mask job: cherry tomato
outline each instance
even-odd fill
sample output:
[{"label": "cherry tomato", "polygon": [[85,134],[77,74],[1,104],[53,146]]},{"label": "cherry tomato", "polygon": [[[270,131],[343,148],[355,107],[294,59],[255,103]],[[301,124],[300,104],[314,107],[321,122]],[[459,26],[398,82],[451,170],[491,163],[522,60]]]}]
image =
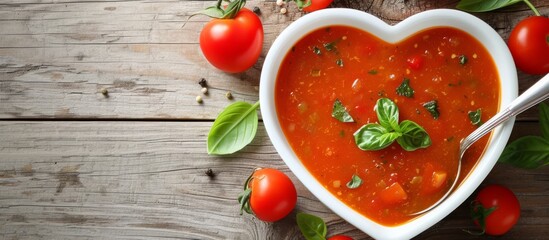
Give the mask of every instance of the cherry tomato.
[{"label": "cherry tomato", "polygon": [[311,4],[303,9],[303,11],[307,12],[311,12],[326,8],[327,7],[331,4],[333,0],[310,0],[311,2]]},{"label": "cherry tomato", "polygon": [[213,19],[205,25],[200,34],[200,47],[207,60],[215,67],[226,72],[233,73],[243,72],[248,69],[256,63],[261,53],[263,43],[264,33],[262,24],[258,16],[248,9],[242,8],[233,19]]},{"label": "cherry tomato", "polygon": [[473,204],[473,218],[476,224],[482,227],[485,232],[490,235],[502,235],[509,231],[517,222],[520,216],[520,205],[518,200],[512,191],[505,187],[500,185],[489,185],[480,190]]},{"label": "cherry tomato", "polygon": [[327,240],[353,240],[353,238],[343,235],[335,235],[333,236],[328,238]]},{"label": "cherry tomato", "polygon": [[541,16],[533,16],[525,19],[518,23],[511,32],[509,38],[508,45],[517,67],[524,72],[531,74],[544,74],[549,73],[549,18]]},{"label": "cherry tomato", "polygon": [[269,168],[263,168],[255,171],[248,180],[245,185],[246,191],[238,198],[244,208],[248,205],[255,216],[262,221],[271,222],[277,221],[283,218],[293,210],[297,201],[297,193],[294,184],[288,176],[278,170]]}]

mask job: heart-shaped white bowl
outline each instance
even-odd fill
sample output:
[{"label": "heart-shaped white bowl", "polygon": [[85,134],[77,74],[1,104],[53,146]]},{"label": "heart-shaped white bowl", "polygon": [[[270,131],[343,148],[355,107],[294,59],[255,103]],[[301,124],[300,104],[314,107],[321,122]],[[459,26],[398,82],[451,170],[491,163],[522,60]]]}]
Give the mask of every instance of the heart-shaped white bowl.
[{"label": "heart-shaped white bowl", "polygon": [[434,209],[401,225],[389,227],[378,224],[350,208],[326,190],[307,170],[293,151],[286,139],[279,123],[275,105],[275,84],[279,68],[284,58],[293,45],[303,37],[314,30],[328,26],[339,25],[350,26],[369,32],[390,43],[396,43],[422,30],[439,26],[447,26],[460,29],[470,34],[480,41],[492,56],[500,78],[501,88],[499,109],[501,110],[517,97],[517,78],[516,69],[508,48],[500,36],[489,25],[472,15],[457,10],[442,9],[426,11],[412,16],[396,25],[392,26],[373,16],[361,11],[349,9],[327,9],[305,15],[288,26],[278,37],[273,44],[268,53],[262,69],[260,84],[260,100],[262,117],[268,134],[274,146],[284,161],[301,182],[321,201],[332,210],[347,221],[372,237],[378,239],[407,239],[415,236],[438,222],[450,213],[471,195],[492,169],[508,140],[514,123],[514,118],[494,130],[488,143],[488,147],[479,161],[459,187],[444,201]]}]

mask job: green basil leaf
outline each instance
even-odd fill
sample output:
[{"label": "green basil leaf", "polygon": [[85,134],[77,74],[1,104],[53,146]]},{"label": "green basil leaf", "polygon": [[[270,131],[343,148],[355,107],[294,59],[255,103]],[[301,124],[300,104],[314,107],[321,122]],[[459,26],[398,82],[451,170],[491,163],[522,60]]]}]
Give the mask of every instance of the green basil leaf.
[{"label": "green basil leaf", "polygon": [[470,120],[472,124],[478,127],[479,126],[482,124],[481,119],[481,110],[480,108],[475,111],[469,111],[468,114]]},{"label": "green basil leaf", "polygon": [[516,167],[528,169],[533,169],[541,167],[549,164],[549,140],[538,136],[525,136],[514,141],[506,146],[498,161],[501,162],[510,164]]},{"label": "green basil leaf", "polygon": [[456,8],[466,11],[471,12],[483,12],[495,10],[501,8],[520,2],[522,2],[522,0],[462,0],[457,4]]},{"label": "green basil leaf", "polygon": [[313,52],[317,55],[321,55],[321,50],[316,46],[313,47]]},{"label": "green basil leaf", "polygon": [[413,97],[413,96],[415,92],[411,87],[409,84],[410,80],[408,78],[404,78],[404,79],[400,86],[398,87],[397,87],[396,91],[398,95],[403,96],[410,98]]},{"label": "green basil leaf", "polygon": [[395,141],[395,140],[402,135],[398,132],[390,132],[382,126],[378,124],[371,123],[363,126],[358,130],[354,133],[354,137],[356,145],[362,150],[368,151],[379,150],[385,148]]},{"label": "green basil leaf", "polygon": [[539,121],[542,134],[542,138],[543,137],[547,140],[549,140],[549,106],[544,103],[541,103],[539,106],[539,110],[540,114]]},{"label": "green basil leaf", "polygon": [[204,9],[203,10],[193,13],[191,16],[191,17],[197,15],[205,15],[210,17],[220,19],[224,17],[225,11],[215,6],[211,6]]},{"label": "green basil leaf", "polygon": [[327,228],[325,222],[320,218],[316,216],[309,214],[303,213],[299,212],[301,213],[297,213],[296,220],[299,228],[305,239],[310,240],[326,240]]},{"label": "green basil leaf", "polygon": [[358,188],[361,184],[362,186],[363,181],[362,180],[358,175],[354,174],[353,175],[351,179],[346,185],[348,188],[353,189]]},{"label": "green basil leaf", "polygon": [[387,98],[380,98],[377,102],[375,107],[378,119],[380,125],[387,129],[388,131],[392,130],[399,131],[399,110],[396,104],[391,100]]},{"label": "green basil leaf", "polygon": [[350,114],[348,113],[346,109],[340,101],[339,99],[336,99],[333,105],[332,116],[333,117],[342,122],[354,122],[354,120]]},{"label": "green basil leaf", "polygon": [[336,49],[336,41],[332,41],[334,42],[331,42],[323,44],[324,48],[328,51],[332,51]]},{"label": "green basil leaf", "polygon": [[405,120],[400,123],[400,127],[402,132],[402,136],[396,140],[401,146],[401,147],[407,151],[413,151],[420,148],[425,148],[431,145],[431,140],[427,132],[420,126],[416,123],[409,120]]},{"label": "green basil leaf", "polygon": [[438,109],[438,104],[437,100],[433,100],[428,102],[427,102],[423,104],[423,106],[431,115],[434,119],[438,119],[438,118],[440,115],[440,113]]},{"label": "green basil leaf", "polygon": [[255,136],[258,124],[258,115],[256,110],[259,106],[259,101],[252,105],[248,103],[239,101],[232,104],[225,108],[218,116],[214,122],[210,130],[207,141],[207,148],[208,154],[213,154],[220,155],[233,153],[241,149],[250,143]]}]

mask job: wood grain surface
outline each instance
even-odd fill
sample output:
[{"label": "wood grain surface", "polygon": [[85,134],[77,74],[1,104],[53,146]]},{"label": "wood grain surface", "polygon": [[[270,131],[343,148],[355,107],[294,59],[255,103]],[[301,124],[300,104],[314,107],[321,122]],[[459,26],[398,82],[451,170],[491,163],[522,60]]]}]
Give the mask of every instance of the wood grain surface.
[{"label": "wood grain surface", "polygon": [[[274,1],[249,1],[248,8],[260,7],[265,33],[264,47],[258,63],[249,70],[240,74],[226,74],[210,66],[202,55],[198,43],[199,30],[209,19],[203,16],[189,17],[193,13],[215,3],[210,1],[24,1],[8,0],[0,4],[0,110],[0,118],[11,119],[15,118],[114,119],[214,119],[218,112],[229,103],[225,97],[226,91],[231,91],[236,99],[255,103],[258,99],[259,75],[265,55],[277,35],[293,21],[303,15],[292,3],[288,14],[282,15]],[[415,13],[434,8],[453,8],[458,1],[372,1],[336,0],[333,7],[349,7],[366,11],[393,25]],[[497,30],[505,40],[511,29],[518,21],[532,13],[524,4],[518,4],[494,13],[475,14]],[[210,94],[204,97],[204,104],[196,104],[195,97],[201,94],[198,82],[201,78],[206,78],[210,86]],[[540,77],[519,73],[521,91],[526,88]],[[534,2],[543,14],[549,14],[549,2],[539,0]],[[536,116],[531,110],[519,117],[528,120],[534,120]],[[103,88],[109,91],[108,98],[100,93]]]},{"label": "wood grain surface", "polygon": [[[270,224],[260,221],[249,215],[240,216],[236,198],[242,189],[243,183],[252,170],[259,167],[274,167],[288,174],[296,185],[299,197],[295,212],[301,211],[321,216],[327,223],[330,234],[345,233],[357,239],[369,239],[366,235],[344,221],[319,202],[289,171],[272,146],[261,124],[254,142],[239,153],[225,157],[213,157],[206,154],[205,134],[211,125],[206,122],[134,122],[4,121],[0,123],[0,135],[9,140],[0,142],[0,233],[7,239],[44,238],[48,239],[125,238],[238,239],[301,239],[293,213],[282,221]],[[483,183],[503,183],[516,193],[522,205],[522,215],[518,225],[502,239],[534,239],[548,235],[549,212],[549,168],[531,171],[522,170],[499,164]],[[449,216],[417,238],[465,239],[473,237],[461,230],[475,227],[469,219],[467,201]],[[523,123],[516,127],[525,130],[513,133],[512,139],[540,131],[537,124]],[[216,176],[210,179],[204,172],[211,168]]]},{"label": "wood grain surface", "polygon": [[[370,239],[367,235],[346,222],[325,206],[302,185],[282,161],[270,141],[261,122],[255,140],[240,152],[224,157],[209,156],[206,152],[206,137],[213,120],[224,107],[237,100],[252,102],[258,101],[259,75],[266,55],[273,41],[284,28],[303,15],[292,3],[284,16],[274,0],[253,0],[247,2],[247,8],[260,7],[265,33],[265,41],[259,61],[248,71],[238,74],[226,74],[209,65],[200,51],[198,37],[201,28],[209,19],[202,16],[189,17],[192,13],[211,5],[216,1],[150,0],[123,1],[109,0],[1,0],[0,5],[0,239],[302,239],[295,222],[295,213],[302,211],[320,216],[328,223],[329,235],[346,234],[356,239]],[[506,185],[516,193],[522,206],[521,218],[513,230],[499,239],[549,239],[549,168],[523,170],[498,164],[482,185],[497,183]],[[257,167],[272,167],[284,171],[295,182],[298,192],[298,204],[293,213],[277,223],[265,223],[249,215],[240,216],[236,198],[250,172]],[[335,0],[331,7],[346,7],[362,10],[380,18],[390,24],[395,24],[416,13],[430,9],[454,8],[458,1],[400,0]],[[416,239],[459,239],[482,238],[466,234],[463,229],[473,229],[466,202],[446,218],[420,235]],[[523,3],[493,12],[474,14],[489,24],[506,40],[513,25],[532,13]],[[511,140],[523,136],[540,134],[537,109],[531,109],[517,117]],[[519,86],[521,92],[533,84],[539,77],[519,72]],[[549,15],[549,0],[530,0],[545,16]],[[209,95],[202,95],[198,81],[205,77],[209,86]],[[204,104],[195,103],[196,95],[204,96]],[[212,168],[216,177],[210,178],[204,172]],[[234,100],[227,100],[224,94],[232,91]]]}]

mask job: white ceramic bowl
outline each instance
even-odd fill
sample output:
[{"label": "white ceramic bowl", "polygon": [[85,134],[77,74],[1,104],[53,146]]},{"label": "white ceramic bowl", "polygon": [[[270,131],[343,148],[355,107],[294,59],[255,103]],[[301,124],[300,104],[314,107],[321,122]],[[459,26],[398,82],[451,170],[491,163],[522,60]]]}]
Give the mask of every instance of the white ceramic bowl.
[{"label": "white ceramic bowl", "polygon": [[448,26],[460,29],[477,38],[488,50],[495,62],[501,82],[501,99],[499,109],[501,110],[517,97],[517,78],[516,69],[508,48],[500,36],[486,23],[470,14],[454,10],[442,9],[426,11],[412,16],[396,25],[392,26],[373,16],[361,11],[349,9],[327,9],[305,15],[288,26],[276,39],[269,51],[263,66],[260,83],[260,96],[261,112],[268,135],[279,154],[291,170],[304,185],[321,201],[332,210],[347,221],[372,237],[378,239],[407,239],[415,236],[441,220],[466,200],[486,177],[496,163],[498,158],[507,142],[513,126],[514,119],[495,129],[489,142],[489,146],[479,162],[458,188],[447,199],[434,209],[404,224],[392,227],[383,226],[369,219],[355,211],[343,203],[325,189],[307,170],[295,154],[286,139],[279,123],[275,106],[275,84],[278,70],[286,54],[295,43],[310,32],[319,28],[334,25],[342,25],[351,26],[371,33],[388,42],[393,43],[400,41],[421,30],[437,26]]}]

